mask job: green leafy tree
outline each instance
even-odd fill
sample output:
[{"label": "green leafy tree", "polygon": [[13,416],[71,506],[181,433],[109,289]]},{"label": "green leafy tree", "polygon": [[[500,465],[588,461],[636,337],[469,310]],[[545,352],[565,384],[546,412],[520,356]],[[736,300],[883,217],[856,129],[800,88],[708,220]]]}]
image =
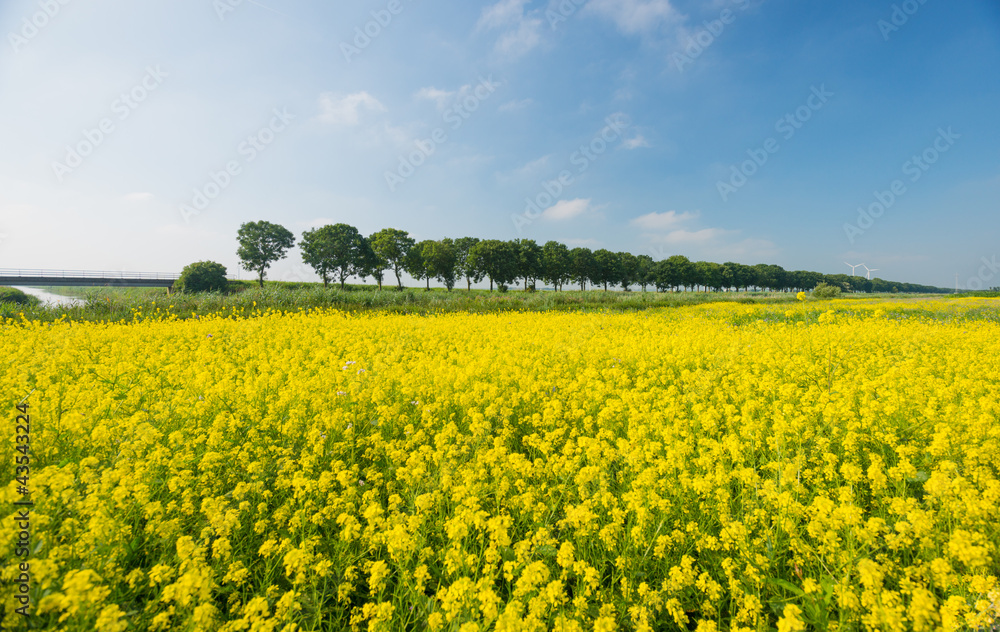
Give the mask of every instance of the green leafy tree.
[{"label": "green leafy tree", "polygon": [[540,263],[540,276],[544,282],[550,285],[556,290],[560,290],[563,283],[570,278],[571,256],[568,247],[564,244],[554,241],[549,241],[542,248]]},{"label": "green leafy tree", "polygon": [[453,290],[458,274],[458,252],[453,241],[449,237],[439,241],[423,242],[422,256],[425,263],[425,267],[428,277],[432,276],[445,285],[449,292]]},{"label": "green leafy tree", "polygon": [[393,270],[397,279],[398,288],[402,291],[401,272],[406,270],[407,257],[414,246],[415,242],[406,231],[391,228],[387,228],[373,234],[370,239],[371,246],[375,254],[385,263],[388,268]]},{"label": "green leafy tree", "polygon": [[753,284],[755,273],[753,267],[749,265],[738,263],[733,263],[733,276],[738,290],[748,291]]},{"label": "green leafy tree", "polygon": [[746,281],[748,274],[743,264],[732,262],[727,262],[722,265],[721,274],[723,286],[727,288],[732,288],[738,291],[746,286]]},{"label": "green leafy tree", "polygon": [[180,292],[222,292],[226,291],[228,284],[226,267],[219,263],[211,261],[200,261],[188,265],[183,269],[179,279],[175,282],[173,288]]},{"label": "green leafy tree", "polygon": [[483,272],[469,265],[469,254],[473,246],[481,241],[477,238],[471,237],[463,237],[454,241],[458,263],[458,275],[464,277],[467,282],[467,290],[471,292],[471,284],[474,282],[478,283],[485,277]]},{"label": "green leafy tree", "polygon": [[[808,291],[813,289],[823,279],[820,273],[808,271],[796,271],[789,273],[792,285],[796,289],[802,291]],[[877,279],[873,279],[873,286],[874,286]]]},{"label": "green leafy tree", "polygon": [[516,277],[524,280],[524,288],[527,292],[530,284],[533,288],[536,281],[540,274],[542,249],[534,240],[526,239],[516,239],[512,244],[515,250],[517,258],[517,268]]},{"label": "green leafy tree", "polygon": [[707,292],[709,289],[720,290],[722,285],[722,266],[714,262],[700,261],[693,264],[693,279],[696,285],[700,285]]},{"label": "green leafy tree", "polygon": [[371,263],[366,241],[355,227],[341,223],[328,225],[304,232],[300,244],[304,262],[313,268],[327,286],[331,277],[335,277],[340,281],[341,290],[345,288],[346,279],[352,276],[367,276],[368,267]]},{"label": "green leafy tree", "polygon": [[631,291],[630,286],[639,280],[639,262],[636,256],[627,252],[619,252],[617,255],[616,275],[612,282],[621,285],[623,291],[627,292]]},{"label": "green leafy tree", "polygon": [[239,247],[237,253],[241,261],[241,265],[245,270],[258,273],[259,284],[262,289],[266,273],[271,264],[282,259],[287,255],[287,251],[294,246],[295,240],[294,235],[282,226],[265,221],[243,223],[238,232],[238,239]]},{"label": "green leafy tree", "polygon": [[723,265],[715,262],[709,262],[707,270],[707,278],[709,287],[714,291],[721,292],[724,284],[723,269]]},{"label": "green leafy tree", "polygon": [[518,267],[520,263],[520,256],[517,248],[512,241],[499,241],[495,247],[494,272],[494,277],[497,281],[498,289],[503,292],[507,291],[509,286],[515,282],[518,277]]},{"label": "green leafy tree", "polygon": [[518,258],[517,251],[513,243],[497,240],[483,240],[471,248],[468,259],[471,266],[483,272],[486,277],[490,279],[490,292],[495,284],[500,291],[506,291],[508,285],[517,279]]},{"label": "green leafy tree", "polygon": [[365,239],[365,249],[363,257],[363,266],[365,271],[362,277],[372,276],[377,282],[379,291],[381,292],[386,270],[389,265],[387,261],[377,253],[373,245],[373,239],[375,234]]},{"label": "green leafy tree", "polygon": [[763,290],[783,290],[787,286],[786,279],[787,274],[785,270],[779,266],[771,264],[757,264],[751,267],[753,280],[752,284]]},{"label": "green leafy tree", "polygon": [[430,245],[434,242],[430,240],[424,240],[414,245],[409,251],[404,262],[404,268],[406,272],[416,280],[426,280],[426,291],[430,290],[429,282],[433,275],[430,272],[427,261],[425,257],[425,252],[429,252]]},{"label": "green leafy tree", "polygon": [[617,282],[620,270],[620,262],[617,254],[606,249],[599,249],[593,253],[594,262],[593,273],[591,280],[593,284],[603,284],[605,292],[608,290],[608,284]]},{"label": "green leafy tree", "polygon": [[570,275],[573,281],[580,284],[581,291],[585,291],[587,282],[593,277],[595,265],[593,252],[590,249],[582,247],[578,247],[570,250]]},{"label": "green leafy tree", "polygon": [[675,289],[679,287],[684,287],[692,284],[693,270],[693,266],[689,259],[682,255],[674,255],[657,263],[656,268],[656,282],[659,288],[670,288]]},{"label": "green leafy tree", "polygon": [[655,284],[655,277],[654,273],[655,267],[655,263],[651,256],[647,255],[639,255],[636,257],[637,263],[637,275],[635,280],[641,287],[643,292],[646,292],[647,286]]},{"label": "green leafy tree", "polygon": [[653,268],[653,284],[658,292],[665,292],[672,289],[671,280],[666,260],[655,261]]}]

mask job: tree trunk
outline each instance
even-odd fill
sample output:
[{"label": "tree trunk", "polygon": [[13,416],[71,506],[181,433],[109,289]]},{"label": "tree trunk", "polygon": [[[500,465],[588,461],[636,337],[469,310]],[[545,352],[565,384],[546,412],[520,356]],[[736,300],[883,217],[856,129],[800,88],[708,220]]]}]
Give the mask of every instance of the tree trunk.
[{"label": "tree trunk", "polygon": [[471,280],[468,276],[467,278],[467,289],[470,293],[471,291]]},{"label": "tree trunk", "polygon": [[426,279],[426,291],[428,291],[430,290],[429,281],[429,276],[427,276]]},{"label": "tree trunk", "polygon": [[490,281],[490,292],[494,291],[493,290],[493,280],[491,276]]},{"label": "tree trunk", "polygon": [[265,271],[263,268],[259,271],[259,285],[262,290],[264,286],[264,281]]}]

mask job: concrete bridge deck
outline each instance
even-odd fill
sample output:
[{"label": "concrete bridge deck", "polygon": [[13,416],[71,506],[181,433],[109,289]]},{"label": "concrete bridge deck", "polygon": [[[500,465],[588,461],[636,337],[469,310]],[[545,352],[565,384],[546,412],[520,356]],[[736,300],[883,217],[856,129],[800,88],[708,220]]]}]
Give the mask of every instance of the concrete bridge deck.
[{"label": "concrete bridge deck", "polygon": [[52,270],[0,269],[0,286],[83,286],[100,287],[104,286],[117,287],[161,287],[172,288],[180,274],[146,273],[102,271]]}]

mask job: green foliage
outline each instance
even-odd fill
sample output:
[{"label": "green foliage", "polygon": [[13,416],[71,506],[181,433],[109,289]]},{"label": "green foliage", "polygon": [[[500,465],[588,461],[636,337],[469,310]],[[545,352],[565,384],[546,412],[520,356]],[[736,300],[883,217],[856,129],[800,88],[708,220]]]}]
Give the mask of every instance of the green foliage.
[{"label": "green foliage", "polygon": [[360,267],[358,275],[363,281],[369,275],[373,277],[377,283],[379,289],[381,291],[387,265],[387,261],[378,255],[373,248],[369,239],[362,238],[362,251],[359,256],[360,260]]},{"label": "green foliage", "polygon": [[372,253],[367,241],[355,227],[342,223],[328,225],[304,232],[300,244],[304,262],[313,268],[327,286],[331,277],[335,275],[339,279],[341,290],[345,287],[346,279],[352,276],[364,277],[373,272],[377,260]]},{"label": "green foliage", "polygon": [[630,291],[630,286],[639,280],[639,261],[637,257],[627,252],[617,252],[618,261],[616,278],[611,281],[621,286],[624,291]]},{"label": "green foliage", "polygon": [[424,264],[424,269],[428,277],[432,276],[445,285],[449,292],[453,290],[458,274],[458,253],[454,243],[451,239],[446,238],[439,241],[422,242],[424,245],[421,252]]},{"label": "green foliage", "polygon": [[[539,278],[559,291],[567,281],[578,283],[582,292],[589,282],[606,290],[611,286],[619,286],[628,293],[633,284],[640,284],[644,292],[650,284],[658,290],[699,289],[703,291],[810,291],[820,282],[841,287],[844,292],[873,294],[883,292],[926,293],[949,293],[947,289],[839,274],[829,275],[806,271],[786,271],[781,266],[768,264],[747,265],[733,262],[722,264],[706,261],[692,261],[679,254],[657,262],[647,255],[568,247],[552,240],[541,247],[531,239],[499,240],[480,240],[472,237],[415,243],[406,231],[390,228],[378,231],[365,239],[353,226],[339,224],[305,232],[302,239],[303,260],[314,268],[326,285],[335,274],[344,289],[348,277],[374,277],[381,289],[385,271],[390,268],[395,273],[398,289],[403,290],[401,273],[405,271],[418,280],[424,280],[429,291],[431,278],[439,280],[450,290],[459,278],[465,277],[470,293],[472,284],[489,277],[491,292],[495,284],[502,292],[517,279],[523,279],[524,289],[533,288]],[[243,267],[259,273],[258,284],[262,287],[267,266],[285,256],[285,251],[294,244],[294,238],[283,228],[267,222],[257,222],[241,226],[239,252]],[[452,266],[450,250],[454,250],[455,262]]]},{"label": "green foliage", "polygon": [[226,267],[219,263],[211,261],[200,261],[188,265],[183,270],[178,281],[174,284],[173,289],[180,292],[224,292],[228,289],[227,271]]},{"label": "green foliage", "polygon": [[471,292],[471,284],[480,282],[484,277],[484,273],[480,270],[470,265],[469,260],[469,254],[471,250],[480,240],[473,237],[463,237],[454,241],[458,263],[458,274],[465,277],[467,284],[467,290]]},{"label": "green foliage", "polygon": [[36,297],[29,295],[18,289],[10,287],[0,287],[0,303],[5,303],[13,305],[34,306],[40,305],[41,301]]},{"label": "green foliage", "polygon": [[594,256],[590,249],[582,247],[577,247],[570,251],[570,259],[569,276],[574,282],[579,283],[581,291],[585,291],[587,282],[593,277],[595,267]]},{"label": "green foliage", "polygon": [[603,285],[605,291],[608,291],[608,284],[617,282],[620,276],[620,260],[617,254],[606,249],[600,249],[593,252],[593,261],[594,263],[590,279],[593,284],[598,285]]},{"label": "green foliage", "polygon": [[841,296],[842,291],[840,287],[827,284],[828,283],[819,283],[815,287],[812,292],[813,297],[821,299],[826,299],[837,298]]},{"label": "green foliage", "polygon": [[271,264],[285,257],[288,250],[294,245],[295,239],[292,233],[282,226],[265,221],[243,223],[238,232],[239,247],[237,253],[245,270],[258,273],[259,286],[263,287],[266,272]]},{"label": "green foliage", "polygon": [[387,228],[373,234],[370,238],[370,242],[372,250],[380,262],[384,262],[385,266],[394,271],[397,279],[398,288],[402,291],[400,272],[406,269],[407,258],[416,243],[407,232],[399,229]]},{"label": "green foliage", "polygon": [[638,255],[636,258],[636,275],[635,282],[641,286],[643,292],[646,292],[647,286],[655,284],[655,261],[648,255]]},{"label": "green foliage", "polygon": [[541,272],[541,265],[542,249],[534,240],[526,239],[517,239],[512,242],[515,251],[516,259],[516,278],[521,278],[524,282],[524,290],[529,289],[529,285],[533,288]]},{"label": "green foliage", "polygon": [[425,250],[429,250],[433,242],[430,240],[425,240],[416,244],[408,251],[403,263],[403,267],[410,276],[417,280],[426,280],[426,289],[430,290],[429,282],[432,275],[428,269],[427,262],[424,257]]},{"label": "green foliage", "polygon": [[692,279],[694,267],[692,263],[687,257],[680,255],[674,255],[656,264],[654,274],[656,287],[661,290],[690,286],[693,285]]},{"label": "green foliage", "polygon": [[[378,292],[375,286],[347,285],[345,290],[314,283],[268,281],[262,290],[256,280],[229,281],[229,293],[168,294],[165,288],[87,288],[85,305],[32,306],[0,302],[0,323],[5,319],[20,320],[22,314],[30,321],[51,322],[66,319],[77,321],[129,322],[150,317],[157,313],[189,318],[221,313],[247,316],[259,310],[306,311],[310,309],[333,308],[349,312],[379,311],[430,315],[456,311],[482,313],[514,311],[603,311],[622,312],[720,302],[732,302],[781,305],[800,304],[792,293],[715,293],[695,292],[652,294],[595,291],[533,292],[512,292],[501,294],[475,289],[470,292],[452,293],[436,288],[430,290],[405,288],[399,292]],[[977,310],[966,310],[964,318],[997,322],[1000,318],[995,307],[985,306]],[[950,312],[944,310],[939,317],[946,318]],[[879,296],[891,298],[893,294],[887,293]],[[843,300],[862,297],[857,295]]]},{"label": "green foliage", "polygon": [[559,290],[564,282],[570,279],[571,260],[570,251],[566,245],[555,241],[549,241],[542,248],[540,266],[540,278],[555,289]]},{"label": "green foliage", "polygon": [[517,247],[514,243],[497,240],[485,240],[478,243],[470,249],[467,264],[473,268],[482,271],[484,275],[490,279],[490,290],[492,291],[494,283],[501,292],[506,291],[509,285],[518,278],[518,270],[519,260]]}]

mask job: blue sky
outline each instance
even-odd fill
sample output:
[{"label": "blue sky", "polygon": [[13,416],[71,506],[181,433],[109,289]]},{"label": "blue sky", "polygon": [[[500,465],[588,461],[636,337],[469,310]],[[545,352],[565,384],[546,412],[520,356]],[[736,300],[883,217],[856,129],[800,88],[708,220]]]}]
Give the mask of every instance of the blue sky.
[{"label": "blue sky", "polygon": [[[821,3],[786,0],[567,0],[433,3],[428,0],[370,0],[348,3],[281,0],[95,0],[5,0],[0,12],[0,266],[174,272],[193,261],[211,258],[237,271],[235,234],[241,222],[267,219],[297,233],[326,223],[347,222],[367,234],[385,227],[403,228],[420,240],[445,237],[524,238],[664,256],[780,265],[829,273],[850,272],[843,262],[865,263],[884,278],[946,286],[1000,285],[1000,117],[1000,4],[992,0]],[[271,270],[270,279],[314,279],[295,251]]]}]

